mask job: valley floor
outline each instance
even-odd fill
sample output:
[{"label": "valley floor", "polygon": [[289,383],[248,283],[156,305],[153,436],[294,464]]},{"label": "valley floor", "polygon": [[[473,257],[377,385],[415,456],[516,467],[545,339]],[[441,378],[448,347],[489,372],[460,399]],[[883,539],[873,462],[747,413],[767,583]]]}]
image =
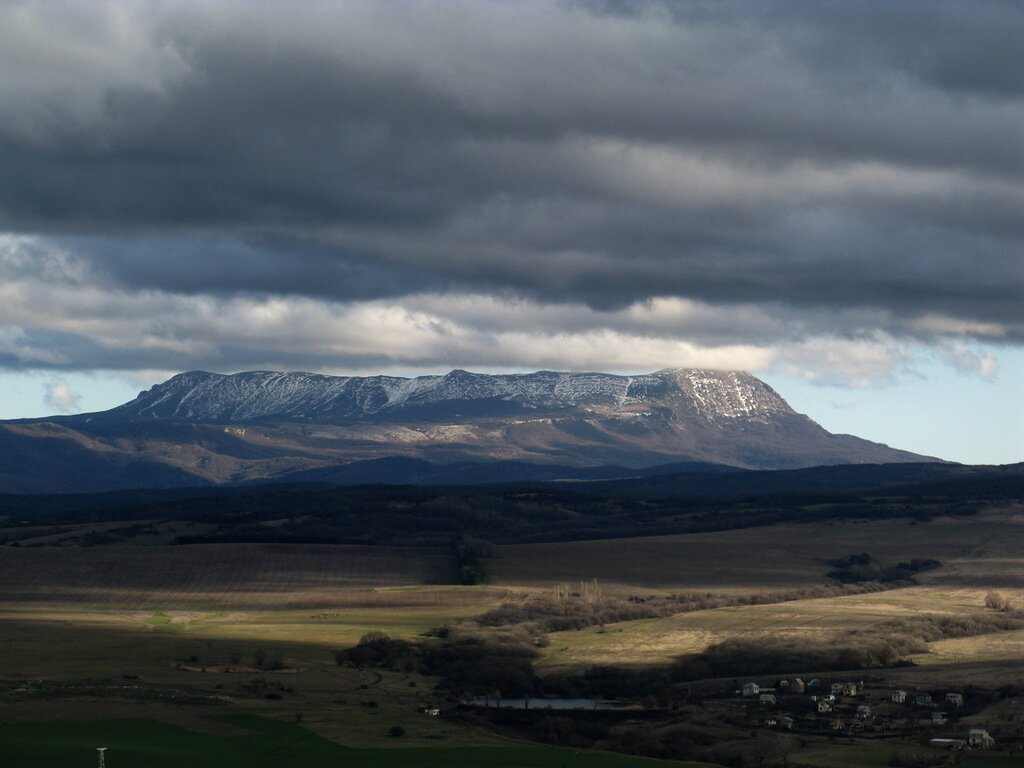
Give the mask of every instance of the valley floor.
[{"label": "valley floor", "polygon": [[[905,617],[964,616],[984,611],[991,591],[1024,608],[1024,513],[1013,505],[969,517],[789,525],[683,536],[496,547],[486,561],[490,585],[444,586],[449,553],[428,548],[334,547],[324,545],[50,546],[0,547],[0,741],[16,756],[4,765],[59,765],[88,764],[90,746],[111,742],[110,765],[117,750],[142,760],[141,744],[157,733],[168,754],[185,756],[195,765],[277,765],[270,753],[299,765],[329,764],[340,747],[384,752],[343,752],[350,765],[634,766],[648,763],[638,758],[528,744],[467,715],[449,716],[456,702],[432,690],[436,680],[411,672],[338,666],[333,651],[351,647],[370,631],[413,640],[442,625],[458,624],[508,603],[519,604],[560,584],[595,580],[606,594],[639,597],[709,591],[724,595],[811,588],[827,583],[828,559],[866,551],[882,562],[934,557],[942,566],[920,575],[919,585],[871,593],[717,608],[551,633],[538,665],[541,675],[598,664],[636,667],[669,663],[731,638],[830,638]],[[1024,685],[1024,629],[932,641],[911,666],[869,671],[877,687],[996,689]],[[882,768],[904,740],[803,733],[786,756],[791,765]],[[1018,694],[962,723],[1024,723],[1024,707]],[[996,752],[964,754],[961,765],[1002,768],[1021,759]],[[147,758],[149,765],[185,765]],[[738,731],[728,739],[746,744]],[[437,706],[443,716],[424,714]]]}]

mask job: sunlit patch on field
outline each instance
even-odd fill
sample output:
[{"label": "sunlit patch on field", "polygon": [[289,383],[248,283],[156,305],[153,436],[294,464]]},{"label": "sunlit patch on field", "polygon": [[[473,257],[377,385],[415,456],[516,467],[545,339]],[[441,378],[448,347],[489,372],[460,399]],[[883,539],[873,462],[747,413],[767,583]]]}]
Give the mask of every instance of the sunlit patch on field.
[{"label": "sunlit patch on field", "polygon": [[929,644],[929,654],[914,657],[914,661],[919,664],[956,664],[979,661],[1009,661],[1016,662],[1024,668],[1024,630],[988,634],[975,637],[948,639]]},{"label": "sunlit patch on field", "polygon": [[[863,630],[895,619],[935,615],[962,615],[984,610],[986,589],[920,586],[867,594],[794,601],[780,604],[727,607],[681,614],[661,619],[649,619],[575,631],[554,633],[545,659],[545,666],[666,663],[684,655],[699,653],[710,645],[735,637],[783,637],[823,639],[854,630]],[[1024,606],[1024,590],[1005,591],[1005,595]]]}]

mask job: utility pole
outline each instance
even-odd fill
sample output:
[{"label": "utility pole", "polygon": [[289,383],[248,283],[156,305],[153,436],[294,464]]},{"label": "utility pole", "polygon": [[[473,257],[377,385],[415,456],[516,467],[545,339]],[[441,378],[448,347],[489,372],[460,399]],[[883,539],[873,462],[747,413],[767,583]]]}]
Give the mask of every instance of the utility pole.
[{"label": "utility pole", "polygon": [[106,747],[97,747],[98,755],[98,768],[105,768],[105,756],[104,754],[107,749]]}]

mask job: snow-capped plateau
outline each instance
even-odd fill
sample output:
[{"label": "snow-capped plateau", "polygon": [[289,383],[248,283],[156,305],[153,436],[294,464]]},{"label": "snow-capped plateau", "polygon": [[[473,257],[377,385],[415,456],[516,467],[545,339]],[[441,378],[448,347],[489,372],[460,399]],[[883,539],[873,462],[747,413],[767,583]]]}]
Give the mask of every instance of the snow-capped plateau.
[{"label": "snow-capped plateau", "polygon": [[[203,372],[182,373],[140,394],[136,399],[103,414],[103,418],[241,423],[274,420],[325,423],[343,423],[370,418],[402,419],[409,411],[450,403],[455,410],[469,402],[483,407],[491,402],[497,415],[506,415],[511,407],[525,410],[624,409],[653,402],[708,419],[768,419],[776,415],[793,413],[785,401],[764,383],[746,372],[670,369],[644,375],[623,376],[601,373],[571,373],[543,371],[529,374],[489,375],[456,370],[445,375],[405,378],[385,376],[343,377],[306,373],[248,372],[226,375]],[[441,408],[437,416],[446,416]]]},{"label": "snow-capped plateau", "polygon": [[[528,374],[488,375],[456,370],[443,375],[406,378],[387,376],[351,377],[257,371],[225,375],[195,371],[176,375],[121,406],[102,412],[0,423],[0,489],[6,465],[9,488],[53,487],[55,476],[63,477],[69,489],[188,484],[183,478],[212,483],[311,477],[353,461],[400,457],[438,463],[499,461],[579,467],[616,466],[636,469],[686,461],[755,469],[793,468],[824,464],[883,463],[929,460],[924,457],[851,436],[831,434],[806,416],[795,412],[776,392],[751,374],[731,371],[668,369],[636,376],[542,371]],[[58,470],[52,457],[64,457]]]}]

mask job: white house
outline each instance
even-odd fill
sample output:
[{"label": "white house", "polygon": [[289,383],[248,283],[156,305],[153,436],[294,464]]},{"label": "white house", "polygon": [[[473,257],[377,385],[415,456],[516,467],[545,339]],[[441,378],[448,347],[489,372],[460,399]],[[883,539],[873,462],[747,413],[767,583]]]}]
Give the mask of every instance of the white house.
[{"label": "white house", "polygon": [[754,682],[747,682],[742,687],[742,695],[745,697],[750,697],[758,695],[760,692],[760,686]]},{"label": "white house", "polygon": [[759,696],[759,703],[763,705],[776,705],[776,698],[775,694],[771,693],[761,693]]},{"label": "white house", "polygon": [[892,691],[890,697],[892,702],[902,704],[906,702],[907,694],[906,690],[901,690],[897,689]]},{"label": "white house", "polygon": [[962,694],[951,692],[945,694],[945,700],[947,704],[957,708],[963,706],[964,700]]},{"label": "white house", "polygon": [[995,745],[995,741],[985,729],[970,729],[968,736],[968,742],[969,746],[981,748],[989,748]]}]

